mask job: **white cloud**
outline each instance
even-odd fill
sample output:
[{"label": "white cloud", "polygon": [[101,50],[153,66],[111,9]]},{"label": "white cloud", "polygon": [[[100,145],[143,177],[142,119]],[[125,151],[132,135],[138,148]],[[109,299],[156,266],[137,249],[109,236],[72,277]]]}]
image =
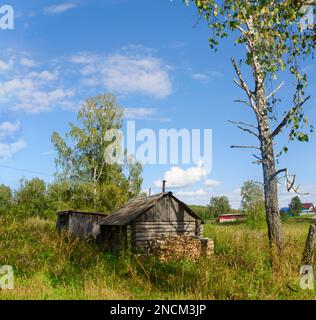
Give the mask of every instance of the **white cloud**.
[{"label": "white cloud", "polygon": [[36,63],[32,60],[24,57],[20,59],[20,64],[26,67],[35,67],[36,65]]},{"label": "white cloud", "polygon": [[16,122],[14,123],[7,121],[6,122],[0,123],[0,138],[8,136],[20,130],[21,125],[20,122]]},{"label": "white cloud", "polygon": [[77,7],[77,5],[73,3],[64,3],[60,4],[47,7],[44,9],[44,13],[48,15],[53,15],[60,14],[67,11],[71,9],[73,9]]},{"label": "white cloud", "polygon": [[205,186],[210,188],[218,186],[222,183],[221,182],[216,180],[208,179],[206,180],[205,181]]},{"label": "white cloud", "polygon": [[155,114],[156,110],[157,109],[149,108],[125,108],[124,111],[124,118],[129,119],[151,119],[154,114]]},{"label": "white cloud", "polygon": [[206,190],[202,189],[197,189],[199,190],[189,191],[179,191],[174,194],[179,197],[196,198],[203,198],[207,196],[208,194],[208,192]]},{"label": "white cloud", "polygon": [[[153,51],[137,46],[121,49],[121,54],[107,55],[97,55],[89,53],[82,53],[72,56],[68,64],[62,59],[56,59],[52,61],[38,62],[25,53],[13,56],[12,50],[4,53],[0,58],[0,70],[4,71],[0,83],[0,101],[1,107],[13,110],[20,110],[30,113],[37,113],[50,111],[57,107],[69,110],[78,110],[79,101],[84,100],[84,96],[91,93],[84,93],[82,89],[83,84],[93,86],[93,91],[102,91],[107,90],[119,94],[138,93],[147,95],[157,98],[161,98],[171,93],[171,83],[168,71],[169,69],[161,60],[153,56]],[[156,110],[152,108],[140,108],[130,108],[126,110],[125,117],[131,119],[142,119],[162,121],[170,120],[157,118]],[[91,88],[87,88],[87,92],[92,92]],[[133,53],[126,52],[133,49]],[[15,59],[18,63],[14,63]]]},{"label": "white cloud", "polygon": [[58,72],[56,71],[52,72],[45,70],[41,72],[32,72],[26,75],[22,74],[18,75],[16,78],[0,83],[0,100],[9,101],[12,103],[11,109],[18,110],[22,110],[31,113],[36,113],[53,110],[51,109],[58,105],[65,106],[70,103],[69,99],[73,98],[75,94],[74,89],[65,88],[58,86],[51,88],[46,86],[46,82],[52,81],[58,78]]},{"label": "white cloud", "polygon": [[159,59],[153,56],[149,50],[135,46],[131,49],[141,51],[136,53],[129,53],[125,51],[124,53],[110,55],[102,57],[87,53],[80,53],[71,57],[71,62],[84,65],[81,69],[81,74],[88,77],[85,81],[86,84],[97,85],[103,86],[109,90],[119,93],[126,94],[141,94],[151,96],[155,98],[164,98],[170,95],[172,91],[172,86],[169,74],[169,68]]},{"label": "white cloud", "polygon": [[216,71],[210,71],[209,74],[210,76],[215,77],[223,77],[224,76],[223,73]]},{"label": "white cloud", "polygon": [[210,77],[208,75],[200,73],[196,73],[192,75],[193,79],[194,79],[203,83],[205,83],[209,81],[210,79]]},{"label": "white cloud", "polygon": [[109,57],[105,62],[102,73],[103,73],[105,86],[111,90],[124,93],[138,93],[148,95],[157,98],[163,98],[171,94],[171,82],[167,71],[159,59],[152,57],[133,57],[121,55],[114,55]]},{"label": "white cloud", "polygon": [[[207,172],[202,163],[201,163],[196,167],[191,167],[187,169],[186,170],[175,166],[165,173],[164,178],[167,182],[167,187],[170,188],[175,188],[186,187],[191,186],[205,178],[207,174]],[[160,187],[161,183],[160,181],[155,181],[155,186]]]},{"label": "white cloud", "polygon": [[79,53],[74,55],[70,57],[70,62],[77,64],[85,64],[89,65],[90,64],[94,64],[97,60],[98,58],[99,57],[91,53],[87,52],[81,52]]},{"label": "white cloud", "polygon": [[58,79],[59,74],[60,73],[56,70],[52,72],[51,72],[47,70],[43,70],[45,71],[37,72],[32,72],[30,75],[30,76],[39,78],[40,79],[48,81],[53,81]]},{"label": "white cloud", "polygon": [[21,78],[17,78],[8,81],[2,82],[0,86],[0,94],[3,95],[9,95],[15,92],[17,92],[21,90],[30,90],[34,89],[35,86],[34,81],[28,78],[20,79]]},{"label": "white cloud", "polygon": [[59,104],[62,105],[67,102],[63,101],[68,98],[72,98],[75,94],[73,90],[69,89],[58,88],[58,89],[47,91],[36,90],[28,92],[21,92],[20,95],[21,98],[19,103],[15,107],[16,110],[22,110],[29,113],[37,113],[42,112],[49,111],[55,106]]},{"label": "white cloud", "polygon": [[202,83],[208,83],[210,81],[212,77],[223,77],[223,74],[221,72],[215,71],[208,71],[210,72],[202,73],[194,73],[192,76],[192,78]]},{"label": "white cloud", "polygon": [[0,143],[0,158],[3,159],[9,159],[13,157],[13,155],[26,148],[26,142],[23,140],[18,140],[18,141],[11,143]]},{"label": "white cloud", "polygon": [[124,118],[130,120],[136,120],[136,119],[140,120],[144,120],[157,121],[163,123],[169,122],[171,118],[166,117],[162,117],[158,116],[158,109],[152,108],[125,108],[124,111]]},{"label": "white cloud", "polygon": [[11,59],[7,62],[6,62],[2,60],[0,60],[0,71],[8,71],[12,69],[14,64],[14,60],[12,59]]}]

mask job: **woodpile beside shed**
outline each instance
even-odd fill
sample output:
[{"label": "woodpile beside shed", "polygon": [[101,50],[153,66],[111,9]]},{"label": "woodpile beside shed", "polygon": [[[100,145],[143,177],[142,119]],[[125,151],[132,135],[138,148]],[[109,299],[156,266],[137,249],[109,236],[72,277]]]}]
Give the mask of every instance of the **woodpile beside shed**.
[{"label": "woodpile beside shed", "polygon": [[183,235],[175,235],[159,239],[154,239],[150,241],[147,250],[148,254],[156,256],[161,260],[180,260],[184,258],[191,260],[197,260],[201,257],[206,257],[212,255],[214,252],[214,243],[211,239],[205,238],[199,238],[191,236]]},{"label": "woodpile beside shed", "polygon": [[104,218],[100,222],[101,238],[106,250],[115,251],[126,248],[130,248],[136,250],[140,249],[143,250],[147,248],[151,240],[164,238],[170,236],[184,235],[196,237],[201,237],[203,233],[203,227],[204,221],[189,207],[177,198],[170,192],[164,192],[151,196],[132,200],[109,216]]},{"label": "woodpile beside shed", "polygon": [[208,256],[212,254],[214,249],[213,241],[203,237],[203,226],[205,222],[188,206],[173,195],[172,192],[163,192],[156,195],[134,199],[130,201],[110,215],[107,216],[101,213],[74,211],[64,211],[58,213],[57,230],[61,232],[66,231],[85,240],[89,238],[97,239],[106,251],[116,251],[128,249],[144,252],[158,256],[162,260],[186,258],[193,260],[197,259],[202,256]]}]

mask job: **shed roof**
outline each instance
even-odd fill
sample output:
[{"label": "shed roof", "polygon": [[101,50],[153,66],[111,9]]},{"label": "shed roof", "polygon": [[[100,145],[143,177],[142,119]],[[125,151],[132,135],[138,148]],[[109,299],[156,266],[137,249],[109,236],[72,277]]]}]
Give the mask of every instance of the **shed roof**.
[{"label": "shed roof", "polygon": [[165,193],[161,193],[154,195],[146,197],[140,198],[135,199],[128,202],[123,206],[118,209],[112,214],[102,219],[99,223],[101,225],[120,225],[122,226],[127,224],[134,220],[139,216],[155,205],[158,201],[167,196],[175,200],[188,212],[196,219],[200,219],[203,224],[205,223],[193,210],[184,203],[174,196],[173,196],[172,192],[167,192]]},{"label": "shed roof", "polygon": [[59,215],[78,214],[92,215],[105,217],[108,215],[98,212],[87,212],[71,210],[68,210],[60,212],[56,213]]}]

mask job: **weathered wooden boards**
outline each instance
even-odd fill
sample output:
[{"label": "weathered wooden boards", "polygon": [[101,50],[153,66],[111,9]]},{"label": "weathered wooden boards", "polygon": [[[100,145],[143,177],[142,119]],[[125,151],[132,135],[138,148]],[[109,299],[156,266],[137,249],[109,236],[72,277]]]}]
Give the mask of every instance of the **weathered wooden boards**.
[{"label": "weathered wooden boards", "polygon": [[201,233],[201,220],[195,218],[181,206],[182,205],[173,199],[174,198],[164,197],[146,212],[138,217],[134,222],[134,245],[138,248],[145,248],[149,245],[149,241],[155,239],[159,239],[170,236],[182,235],[193,236],[199,236]]},{"label": "weathered wooden boards", "polygon": [[100,214],[96,213],[90,213],[70,211],[63,212],[59,212],[56,227],[58,231],[66,231],[70,233],[83,239],[94,238],[98,237],[100,233],[100,229],[99,222],[105,215]]},{"label": "weathered wooden boards", "polygon": [[183,235],[199,237],[203,232],[203,220],[185,204],[168,192],[134,200],[129,202],[125,205],[117,210],[111,215],[103,219],[100,223],[102,232],[109,233],[101,238],[108,242],[109,247],[117,246],[117,236],[110,231],[119,226],[123,232],[123,241],[120,242],[125,247],[135,249],[142,249],[146,248],[151,240],[155,239],[159,239],[171,236]]},{"label": "weathered wooden boards", "polygon": [[302,265],[313,265],[314,261],[314,257],[316,238],[316,225],[311,225],[309,229],[309,231],[306,242],[304,252],[303,251]]}]

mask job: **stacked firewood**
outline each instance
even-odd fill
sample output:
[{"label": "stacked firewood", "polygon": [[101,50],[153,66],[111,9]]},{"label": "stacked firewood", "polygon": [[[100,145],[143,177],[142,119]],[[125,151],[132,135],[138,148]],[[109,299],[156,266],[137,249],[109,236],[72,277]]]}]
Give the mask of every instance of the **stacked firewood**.
[{"label": "stacked firewood", "polygon": [[161,260],[179,260],[183,259],[196,260],[203,256],[209,256],[214,253],[214,242],[210,239],[204,238],[200,238],[184,235],[176,235],[172,236],[167,236],[163,238],[150,240],[149,244],[147,248],[149,254],[156,256]]}]

